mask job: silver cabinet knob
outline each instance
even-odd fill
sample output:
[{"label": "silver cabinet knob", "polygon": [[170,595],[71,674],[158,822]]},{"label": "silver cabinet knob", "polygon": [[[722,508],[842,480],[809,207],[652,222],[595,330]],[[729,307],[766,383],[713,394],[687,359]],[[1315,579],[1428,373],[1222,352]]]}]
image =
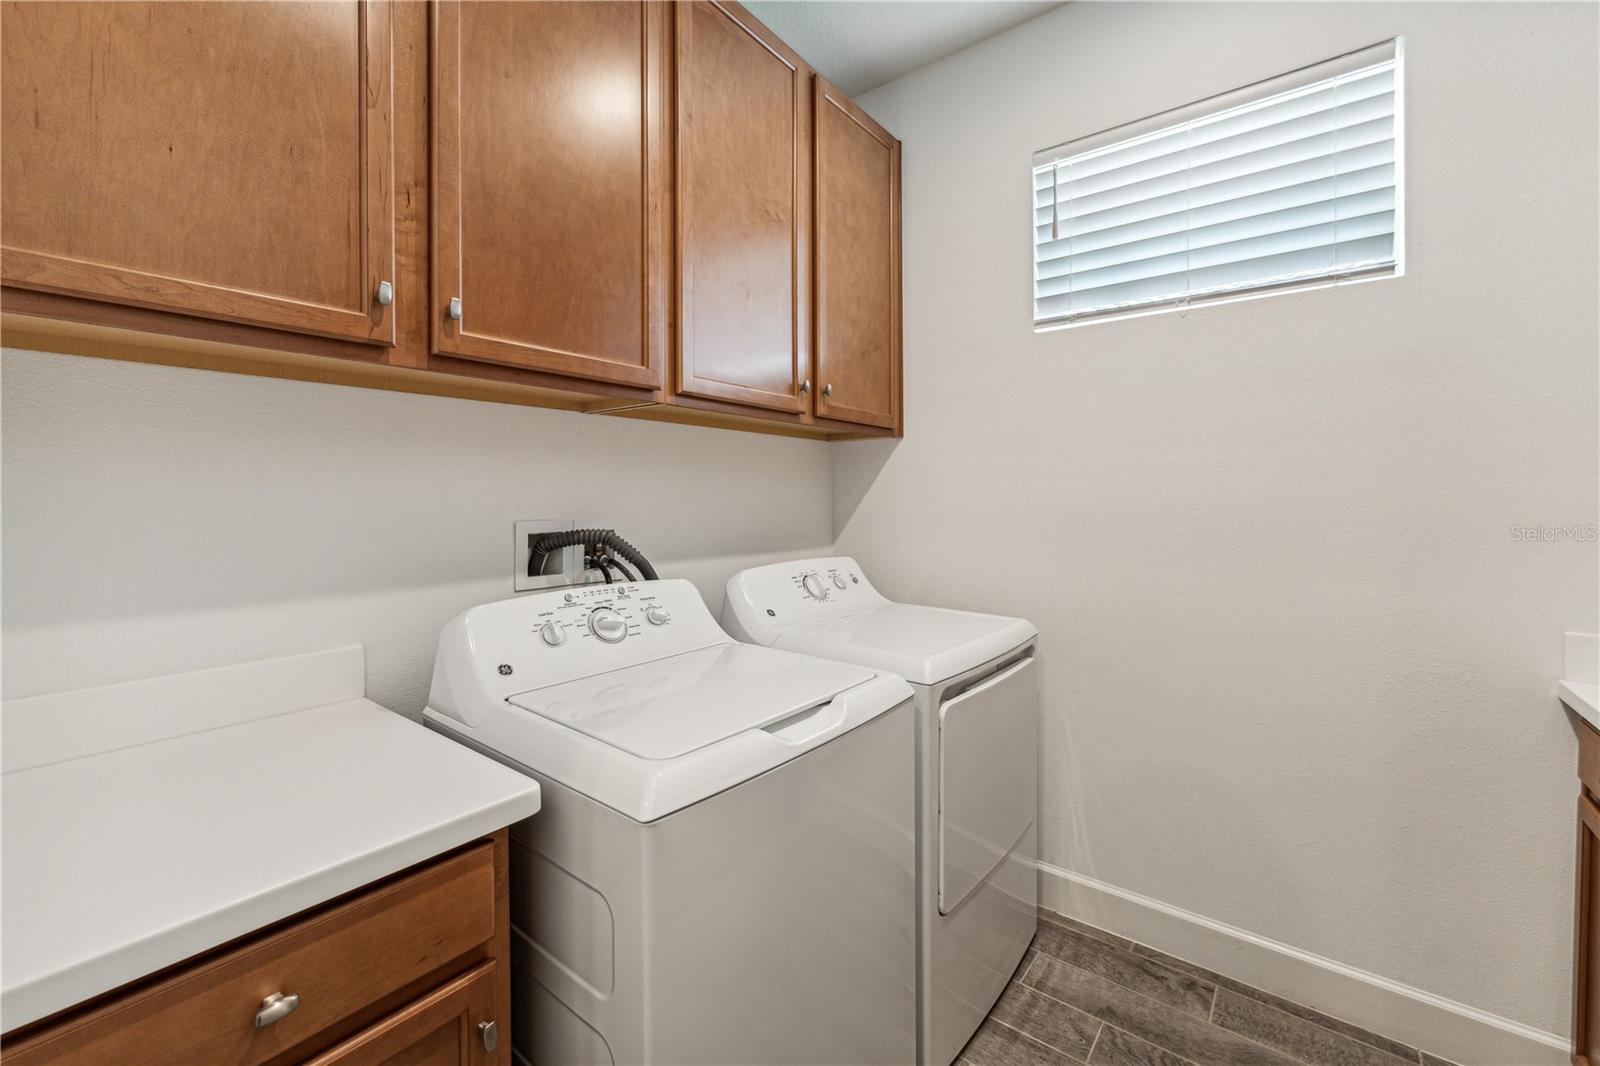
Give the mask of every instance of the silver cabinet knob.
[{"label": "silver cabinet knob", "polygon": [[822,390],[822,395],[826,397],[831,396],[833,391],[833,388],[831,384],[825,384]]},{"label": "silver cabinet knob", "polygon": [[452,297],[449,302],[448,307],[448,316],[453,320],[460,320],[462,317],[462,303],[460,297]]},{"label": "silver cabinet knob", "polygon": [[300,998],[298,994],[273,993],[264,999],[255,1015],[254,1024],[257,1029],[271,1025],[294,1012],[300,1004]]},{"label": "silver cabinet knob", "polygon": [[810,379],[805,379],[800,386],[801,393],[809,393],[812,387]]},{"label": "silver cabinet knob", "polygon": [[498,1031],[496,1022],[492,1020],[479,1022],[477,1028],[483,1048],[486,1052],[494,1052],[498,1045]]},{"label": "silver cabinet knob", "polygon": [[601,608],[592,612],[589,617],[589,628],[591,633],[600,640],[607,643],[620,643],[626,636],[626,623],[616,611],[608,608]]},{"label": "silver cabinet knob", "polygon": [[393,285],[388,281],[382,281],[377,285],[376,296],[376,300],[378,304],[385,306],[391,305],[393,301]]},{"label": "silver cabinet knob", "polygon": [[566,638],[565,630],[554,621],[547,621],[540,627],[539,634],[543,642],[548,646],[554,647],[562,645]]}]

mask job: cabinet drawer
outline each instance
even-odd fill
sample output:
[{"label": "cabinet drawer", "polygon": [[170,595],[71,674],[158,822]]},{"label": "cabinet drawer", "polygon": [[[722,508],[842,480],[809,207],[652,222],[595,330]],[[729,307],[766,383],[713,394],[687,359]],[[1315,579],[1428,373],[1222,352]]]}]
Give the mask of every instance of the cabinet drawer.
[{"label": "cabinet drawer", "polygon": [[[6,1066],[33,1066],[44,1063],[134,1066],[193,1062],[253,1066],[288,1051],[371,1004],[491,940],[494,934],[495,886],[492,844],[484,844],[243,944],[211,960],[199,962],[6,1048]],[[265,998],[276,993],[299,997],[298,1008],[259,1028],[254,1023]]]},{"label": "cabinet drawer", "polygon": [[1584,787],[1596,800],[1600,800],[1600,734],[1585,722],[1580,722],[1578,729],[1578,774]]}]

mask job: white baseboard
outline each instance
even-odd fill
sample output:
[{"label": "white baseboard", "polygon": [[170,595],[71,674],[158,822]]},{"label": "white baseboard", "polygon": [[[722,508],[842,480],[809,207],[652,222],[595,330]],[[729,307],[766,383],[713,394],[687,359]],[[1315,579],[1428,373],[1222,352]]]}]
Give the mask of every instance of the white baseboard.
[{"label": "white baseboard", "polygon": [[1567,1039],[1293,947],[1079,874],[1040,862],[1040,905],[1359,1026],[1467,1066],[1565,1066],[1570,1060]]}]

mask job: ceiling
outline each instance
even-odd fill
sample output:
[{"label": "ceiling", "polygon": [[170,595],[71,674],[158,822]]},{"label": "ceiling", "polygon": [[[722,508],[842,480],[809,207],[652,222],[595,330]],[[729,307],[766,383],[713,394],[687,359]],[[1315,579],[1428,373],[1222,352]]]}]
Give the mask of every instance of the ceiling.
[{"label": "ceiling", "polygon": [[862,0],[746,0],[745,6],[813,66],[848,95],[858,95],[1058,6],[1061,0]]}]

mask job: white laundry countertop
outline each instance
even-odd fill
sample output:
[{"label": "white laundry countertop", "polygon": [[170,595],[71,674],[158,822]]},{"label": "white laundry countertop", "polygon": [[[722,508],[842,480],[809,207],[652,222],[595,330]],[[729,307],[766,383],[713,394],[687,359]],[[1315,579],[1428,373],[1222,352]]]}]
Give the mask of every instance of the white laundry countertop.
[{"label": "white laundry countertop", "polygon": [[[362,649],[350,649],[6,704],[6,770],[0,783],[0,957],[0,1028],[11,1030],[392,874],[535,813],[541,804],[538,783],[361,697]],[[231,691],[240,699],[205,718],[196,704]],[[273,694],[319,705],[271,713]],[[31,744],[54,760],[35,766],[15,748]],[[114,737],[115,750],[94,750],[95,735]],[[117,718],[103,730],[92,729],[97,711]],[[220,727],[174,733],[201,721],[224,721]]]},{"label": "white laundry countertop", "polygon": [[1560,681],[1558,685],[1560,699],[1575,713],[1597,731],[1600,731],[1600,684],[1571,681]]},{"label": "white laundry countertop", "polygon": [[1568,631],[1565,635],[1563,680],[1558,682],[1558,694],[1561,701],[1591,727],[1600,731],[1600,634]]}]

